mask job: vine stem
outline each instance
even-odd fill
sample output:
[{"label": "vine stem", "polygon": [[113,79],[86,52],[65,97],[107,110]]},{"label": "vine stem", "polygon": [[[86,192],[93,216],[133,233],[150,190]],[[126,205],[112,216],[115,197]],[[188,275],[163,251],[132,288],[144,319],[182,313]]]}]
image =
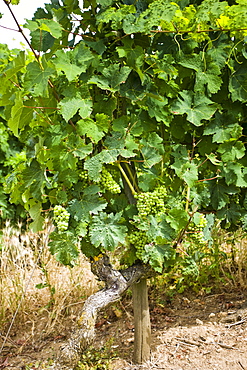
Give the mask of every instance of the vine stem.
[{"label": "vine stem", "polygon": [[[24,33],[17,19],[10,6],[10,4],[7,0],[3,0],[11,14],[17,26],[18,30],[15,31],[20,32],[24,39],[28,45],[38,63],[41,69],[44,70],[43,66],[40,60],[40,56],[36,53],[30,42]],[[60,99],[50,79],[48,81],[49,86],[53,89],[53,90],[55,97],[58,102],[60,101]],[[75,126],[71,119],[70,118],[69,122],[71,126],[75,129]],[[53,109],[59,109],[57,108],[50,108]],[[45,108],[43,109],[49,109],[47,108],[43,107]]]},{"label": "vine stem", "polygon": [[150,30],[150,32],[155,33],[175,33],[179,34],[192,33],[201,33],[218,32],[228,32],[239,31],[243,31],[247,30],[247,28],[232,29],[228,29],[218,28],[219,29],[215,29],[197,30],[175,30],[177,29],[171,30]]},{"label": "vine stem", "polygon": [[118,168],[119,168],[121,173],[126,181],[127,185],[128,183],[129,188],[131,191],[132,195],[135,195],[136,193],[136,192],[128,177],[122,167],[120,163],[117,163]]},{"label": "vine stem", "polygon": [[175,248],[181,244],[183,237],[192,219],[194,214],[197,212],[198,208],[198,206],[196,206],[190,214],[190,217],[186,225],[182,231],[180,233],[178,238],[173,247],[174,248]]},{"label": "vine stem", "polygon": [[23,30],[20,25],[17,19],[10,6],[10,4],[7,0],[3,0],[3,1],[6,5],[17,26],[18,30],[17,32],[20,32],[23,37],[31,50],[35,57],[41,66],[41,64],[39,59],[39,55],[37,55],[30,42],[24,33]]}]

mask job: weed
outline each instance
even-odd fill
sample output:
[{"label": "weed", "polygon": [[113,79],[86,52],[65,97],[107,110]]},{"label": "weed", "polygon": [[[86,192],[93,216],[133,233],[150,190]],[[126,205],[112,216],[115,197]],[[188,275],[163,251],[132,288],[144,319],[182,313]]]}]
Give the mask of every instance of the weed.
[{"label": "weed", "polygon": [[107,342],[106,342],[104,346],[98,349],[91,347],[85,351],[77,365],[76,370],[110,370],[111,368],[111,360],[118,357],[118,355],[113,347],[113,339],[111,339]]}]

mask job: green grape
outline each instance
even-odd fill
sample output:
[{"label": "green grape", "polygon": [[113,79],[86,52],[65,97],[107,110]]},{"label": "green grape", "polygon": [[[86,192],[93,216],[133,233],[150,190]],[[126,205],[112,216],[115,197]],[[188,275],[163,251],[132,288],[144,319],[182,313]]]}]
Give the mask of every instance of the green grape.
[{"label": "green grape", "polygon": [[135,247],[136,251],[136,257],[141,260],[143,255],[145,245],[149,242],[149,239],[145,232],[146,231],[136,230],[134,231],[133,231],[128,235],[128,239],[129,243],[133,245]]},{"label": "green grape", "polygon": [[68,225],[70,216],[69,212],[62,206],[60,205],[56,205],[54,208],[53,213],[54,211],[54,220],[56,224],[57,228],[59,232],[65,231],[68,229]]},{"label": "green grape", "polygon": [[187,231],[187,235],[190,240],[199,245],[205,245],[206,241],[205,242],[203,230],[206,226],[207,225],[207,221],[205,216],[201,214],[200,217],[199,223],[197,224],[193,224],[195,223],[190,224]]},{"label": "green grape", "polygon": [[165,199],[167,195],[166,187],[162,186],[158,186],[151,192],[146,192],[140,193],[136,195],[137,203],[136,205],[139,213],[140,217],[146,217],[150,214],[158,215],[164,213],[166,210],[165,203]]},{"label": "green grape", "polygon": [[102,170],[100,180],[100,184],[103,189],[108,191],[112,193],[112,194],[116,194],[121,193],[121,189],[118,183],[114,180],[112,175],[111,174],[107,169],[103,167]]},{"label": "green grape", "polygon": [[81,170],[81,172],[79,174],[80,179],[82,183],[82,188],[86,188],[89,184],[89,179],[88,172],[85,170]]}]

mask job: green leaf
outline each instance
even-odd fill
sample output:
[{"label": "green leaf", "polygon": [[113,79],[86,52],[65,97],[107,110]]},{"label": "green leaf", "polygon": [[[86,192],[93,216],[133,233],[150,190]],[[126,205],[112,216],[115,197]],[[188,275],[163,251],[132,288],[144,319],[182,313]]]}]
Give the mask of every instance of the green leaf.
[{"label": "green leaf", "polygon": [[60,101],[59,105],[61,113],[64,119],[67,121],[70,119],[79,111],[79,113],[82,118],[86,118],[91,114],[92,108],[92,101],[88,99],[77,98],[73,98],[67,97]]},{"label": "green leaf", "polygon": [[82,159],[86,158],[89,154],[91,154],[93,150],[93,146],[92,143],[86,144],[85,144],[84,140],[80,138],[79,144],[77,144],[76,149],[73,150],[73,154],[81,159]]},{"label": "green leaf", "polygon": [[149,168],[153,167],[155,164],[159,163],[162,159],[162,155],[160,155],[159,151],[155,148],[147,143],[141,149],[141,153],[143,157],[144,161],[144,165]]},{"label": "green leaf", "polygon": [[187,120],[192,123],[196,126],[202,126],[202,120],[209,120],[217,110],[217,104],[213,102],[204,95],[195,94],[191,91],[185,91],[185,90],[180,93],[180,97],[172,106],[173,114],[187,114]]},{"label": "green leaf", "polygon": [[175,263],[176,251],[172,248],[170,244],[154,244],[156,245],[150,244],[148,244],[144,246],[145,252],[143,258],[143,262],[145,263],[149,263],[152,268],[156,271],[162,274],[164,267],[168,267]]},{"label": "green leaf", "polygon": [[178,208],[174,208],[170,210],[169,211],[165,218],[172,228],[178,232],[186,226],[189,218],[188,214],[183,208],[179,209]]},{"label": "green leaf", "polygon": [[33,118],[33,110],[32,108],[28,108],[29,102],[25,102],[25,107],[24,104],[24,99],[21,93],[22,92],[17,92],[16,96],[15,97],[15,103],[13,107],[11,109],[11,116],[9,120],[8,121],[8,125],[10,129],[11,129],[15,136],[18,136],[19,132],[19,130],[23,128],[26,124],[30,124]]},{"label": "green leaf", "polygon": [[243,167],[240,163],[236,162],[228,162],[222,169],[222,175],[225,176],[225,180],[227,185],[234,184],[238,187],[247,187],[247,169]]},{"label": "green leaf", "polygon": [[34,62],[29,63],[27,67],[27,72],[25,76],[25,88],[29,90],[33,90],[32,94],[36,97],[39,96],[47,97],[49,96],[48,91],[48,82],[49,78],[55,71],[56,70],[52,67],[51,63],[45,64],[47,63],[42,63],[46,66],[42,67],[41,66],[38,62],[34,61]]},{"label": "green leaf", "polygon": [[77,130],[80,135],[85,135],[90,138],[91,138],[94,143],[98,143],[105,135],[109,128],[109,121],[107,116],[103,114],[96,114],[96,122],[95,122],[91,119],[87,118],[89,119],[80,120],[77,122],[77,126],[78,126]]},{"label": "green leaf", "polygon": [[224,161],[234,161],[235,159],[239,159],[243,157],[245,154],[245,147],[243,143],[244,142],[238,141],[234,142],[230,141],[231,142],[227,142],[220,144],[217,151],[221,154],[221,159]]},{"label": "green leaf", "polygon": [[95,181],[99,181],[100,179],[100,173],[102,169],[102,164],[105,163],[105,164],[112,163],[116,162],[119,154],[119,150],[115,149],[111,149],[113,150],[103,150],[99,153],[92,157],[87,159],[85,162],[84,168],[89,171],[88,172],[89,178]]},{"label": "green leaf", "polygon": [[231,140],[232,139],[238,139],[241,137],[243,129],[238,123],[235,123],[227,122],[233,119],[232,118],[224,115],[221,119],[221,116],[219,117],[216,112],[216,119],[210,122],[206,128],[204,130],[204,135],[213,135],[213,142],[220,143]]},{"label": "green leaf", "polygon": [[247,61],[245,58],[245,61],[241,64],[237,63],[237,60],[234,64],[234,71],[231,76],[229,83],[229,92],[230,90],[232,96],[232,100],[234,101],[238,100],[242,102],[247,102]]},{"label": "green leaf", "polygon": [[56,53],[57,59],[54,60],[54,64],[55,64],[58,71],[60,71],[64,72],[68,80],[69,81],[73,81],[76,77],[82,73],[81,68],[75,64],[71,62],[70,55],[61,50],[58,50]]},{"label": "green leaf", "polygon": [[144,161],[144,166],[150,168],[161,161],[163,157],[162,155],[164,152],[164,148],[162,142],[163,140],[157,133],[153,132],[148,135],[147,139],[144,139],[140,140],[141,145],[141,153],[143,157]]},{"label": "green leaf", "polygon": [[24,169],[22,174],[22,178],[25,185],[25,188],[29,190],[33,197],[34,197],[41,200],[42,196],[42,192],[43,188],[46,183],[46,179],[44,175],[44,169],[42,169],[39,163],[34,159],[29,166]]},{"label": "green leaf", "polygon": [[50,235],[50,239],[51,241],[49,242],[50,252],[54,255],[55,255],[57,261],[65,265],[68,265],[72,267],[75,265],[75,261],[78,257],[79,253],[76,240],[74,236],[71,232],[67,231],[67,232],[60,233],[52,232]]},{"label": "green leaf", "polygon": [[172,242],[176,236],[176,232],[175,231],[166,220],[166,215],[163,215],[161,221],[156,219],[152,214],[149,218],[150,223],[150,227],[147,232],[147,234],[150,238],[152,240],[159,244],[170,242]]},{"label": "green leaf", "polygon": [[83,196],[81,200],[73,199],[69,204],[68,210],[72,217],[77,221],[89,222],[90,221],[90,217],[91,215],[95,215],[102,211],[106,208],[107,204],[105,200],[101,198],[100,198],[98,194],[88,194]]},{"label": "green leaf", "polygon": [[102,76],[92,76],[88,83],[95,84],[99,87],[104,90],[114,91],[118,91],[121,84],[125,83],[126,80],[131,71],[130,67],[124,66],[120,66],[120,64],[112,64],[108,67],[103,69],[102,74]]},{"label": "green leaf", "polygon": [[214,180],[210,182],[211,206],[212,204],[213,209],[217,210],[222,208],[226,206],[229,201],[229,194],[235,194],[236,192],[236,187],[232,185],[227,186],[222,182],[216,181]]},{"label": "green leaf", "polygon": [[228,227],[233,224],[237,224],[240,219],[242,215],[242,209],[240,205],[239,204],[231,203],[231,204],[221,209],[217,212],[217,217],[222,220],[222,219],[226,221],[226,227]]},{"label": "green leaf", "polygon": [[7,78],[9,79],[13,78],[13,77],[17,72],[21,71],[23,67],[25,67],[26,62],[26,58],[25,53],[24,51],[20,51],[16,58],[15,58],[11,64],[10,62],[8,68],[5,73]]},{"label": "green leaf", "polygon": [[174,145],[174,150],[172,154],[175,158],[174,162],[171,166],[175,171],[176,175],[180,177],[182,179],[187,183],[189,187],[193,187],[198,179],[198,164],[193,161],[194,160],[189,160],[187,151],[185,147],[186,146],[179,145],[175,146]]},{"label": "green leaf", "polygon": [[42,211],[41,203],[35,203],[29,210],[29,212],[31,217],[34,221],[30,223],[30,227],[34,233],[42,230],[43,229],[44,219],[41,215],[41,209]]},{"label": "green leaf", "polygon": [[121,224],[121,213],[117,213],[114,215],[113,213],[109,214],[103,212],[98,216],[93,216],[92,223],[90,227],[90,239],[92,243],[95,247],[102,247],[106,250],[112,251],[120,244],[124,244],[127,231],[127,227]]},{"label": "green leaf", "polygon": [[62,36],[62,32],[63,28],[59,23],[51,19],[43,19],[38,21],[40,25],[39,29],[42,30],[49,32],[54,38],[58,38]]},{"label": "green leaf", "polygon": [[219,76],[221,72],[219,66],[216,64],[205,60],[205,57],[201,51],[199,54],[185,55],[180,59],[179,64],[187,68],[192,69],[196,71],[196,78],[194,90],[196,92],[204,92],[206,85],[209,92],[213,94],[217,93],[221,87],[222,81],[221,77]]},{"label": "green leaf", "polygon": [[21,94],[19,93],[16,97],[15,105],[12,107],[11,112],[11,117],[8,122],[8,125],[10,129],[11,129],[15,136],[18,136],[18,132],[20,120],[23,110],[23,103]]}]

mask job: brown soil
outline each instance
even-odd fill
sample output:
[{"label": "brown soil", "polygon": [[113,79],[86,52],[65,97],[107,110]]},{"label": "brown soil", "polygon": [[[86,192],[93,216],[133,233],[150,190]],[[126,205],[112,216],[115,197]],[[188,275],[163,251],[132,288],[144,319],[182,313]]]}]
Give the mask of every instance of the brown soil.
[{"label": "brown soil", "polygon": [[[112,348],[119,354],[111,362],[111,370],[163,369],[170,370],[185,370],[189,369],[198,370],[240,370],[247,369],[247,293],[237,291],[229,293],[221,293],[202,297],[189,294],[182,296],[177,296],[170,301],[162,304],[155,303],[155,293],[151,292],[150,306],[152,326],[152,352],[150,361],[142,365],[136,365],[131,363],[134,336],[131,304],[126,297],[118,304],[102,313],[97,323],[97,334],[96,345],[98,349],[106,343],[111,343]],[[30,320],[20,327],[16,323],[9,338],[5,345],[0,357],[0,369],[18,370],[23,369],[48,369],[49,358],[52,361],[59,346],[65,342],[76,319],[76,311],[65,312],[63,319],[57,321],[56,328],[48,336],[45,329],[48,315],[45,310],[42,317],[41,313],[36,319],[30,313]],[[3,330],[0,334],[0,339],[3,340]]]}]

